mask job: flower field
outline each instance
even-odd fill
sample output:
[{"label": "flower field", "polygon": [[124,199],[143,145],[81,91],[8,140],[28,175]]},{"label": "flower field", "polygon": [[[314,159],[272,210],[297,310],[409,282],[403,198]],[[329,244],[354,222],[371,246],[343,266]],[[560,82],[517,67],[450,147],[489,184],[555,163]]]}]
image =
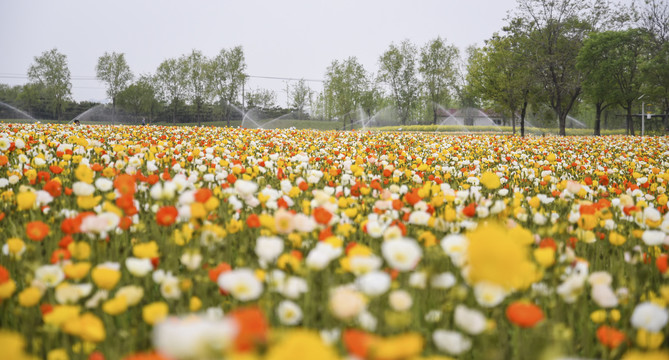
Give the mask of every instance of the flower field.
[{"label": "flower field", "polygon": [[669,141],[661,137],[529,137],[292,130],[256,130],[206,127],[133,127],[0,124],[0,359],[340,359],[553,359],[573,357],[615,359],[668,359],[669,225],[666,190],[669,179]]}]

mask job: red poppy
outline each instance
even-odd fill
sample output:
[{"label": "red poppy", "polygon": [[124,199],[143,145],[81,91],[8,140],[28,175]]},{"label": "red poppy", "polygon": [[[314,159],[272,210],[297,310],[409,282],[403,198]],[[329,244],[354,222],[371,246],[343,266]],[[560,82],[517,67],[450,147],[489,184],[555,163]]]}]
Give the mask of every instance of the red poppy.
[{"label": "red poppy", "polygon": [[511,322],[522,328],[529,328],[534,326],[544,318],[543,310],[536,305],[528,302],[516,301],[508,306],[506,310],[506,315],[510,322]]}]

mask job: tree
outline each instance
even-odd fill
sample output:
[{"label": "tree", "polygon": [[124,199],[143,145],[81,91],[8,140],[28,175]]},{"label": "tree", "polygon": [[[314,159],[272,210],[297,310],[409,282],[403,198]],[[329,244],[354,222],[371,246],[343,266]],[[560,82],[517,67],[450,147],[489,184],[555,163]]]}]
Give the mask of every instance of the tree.
[{"label": "tree", "polygon": [[642,65],[643,83],[648,86],[647,91],[647,95],[656,101],[661,104],[661,111],[664,115],[663,124],[665,129],[669,129],[669,101],[669,42],[665,42],[659,50],[653,54],[651,58]]},{"label": "tree", "polygon": [[34,58],[35,62],[28,68],[28,77],[30,82],[39,84],[44,89],[46,98],[50,102],[49,106],[54,116],[58,119],[60,119],[67,101],[71,95],[71,77],[67,62],[67,57],[55,48],[44,52],[41,55]]},{"label": "tree", "polygon": [[133,79],[133,75],[126,61],[123,53],[119,54],[114,52],[110,53],[105,52],[98,60],[96,67],[97,78],[106,84],[107,90],[107,95],[112,101],[112,124],[114,123],[116,110],[116,102],[118,93],[125,89],[132,80]]},{"label": "tree", "polygon": [[202,108],[208,96],[210,87],[209,85],[210,81],[208,68],[208,60],[204,57],[200,51],[194,50],[186,59],[187,74],[186,79],[186,96],[196,108],[196,116],[199,127],[201,124],[202,116]]},{"label": "tree", "polygon": [[163,99],[171,103],[173,108],[173,123],[176,123],[177,110],[179,102],[183,100],[187,95],[187,82],[188,70],[186,57],[182,56],[180,59],[173,59],[175,58],[164,60],[159,66],[155,75],[155,79],[159,95]]},{"label": "tree", "polygon": [[36,83],[29,83],[24,85],[18,95],[18,99],[21,103],[21,107],[25,109],[28,113],[32,113],[39,107],[41,94],[44,92],[43,85]]},{"label": "tree", "polygon": [[641,9],[640,16],[640,23],[642,28],[646,30],[651,34],[656,47],[660,47],[669,40],[669,4],[667,1],[653,0],[645,0],[645,6]]},{"label": "tree", "polygon": [[567,116],[581,94],[581,74],[576,67],[576,59],[585,38],[590,31],[597,28],[601,19],[605,19],[608,10],[605,4],[605,0],[518,0],[519,6],[518,13],[512,23],[518,24],[520,29],[528,38],[527,44],[537,77],[543,88],[542,96],[555,113],[559,124],[559,135],[565,135],[566,121]]},{"label": "tree", "polygon": [[242,91],[247,78],[245,73],[246,67],[245,59],[243,49],[240,45],[229,50],[222,49],[216,57],[211,61],[209,66],[211,91],[214,96],[218,98],[221,104],[224,108],[224,115],[227,121],[227,125],[230,126],[230,108],[236,102],[239,95]]},{"label": "tree", "polygon": [[426,44],[421,50],[420,55],[420,64],[418,69],[423,79],[423,86],[429,101],[430,101],[433,115],[433,124],[437,124],[438,105],[447,103],[450,97],[449,88],[454,87],[457,70],[457,63],[459,56],[459,50],[453,45],[447,45],[444,40],[439,37]]},{"label": "tree", "polygon": [[520,33],[510,31],[507,35],[495,34],[491,39],[487,41],[485,47],[473,53],[468,64],[467,82],[472,88],[472,92],[479,94],[482,98],[491,100],[499,105],[510,113],[514,135],[516,131],[516,115],[520,116],[521,136],[524,136],[524,129],[525,117],[531,94],[534,86],[534,71],[528,57],[527,38]]},{"label": "tree", "polygon": [[419,91],[419,86],[416,69],[416,48],[408,39],[401,43],[399,47],[391,44],[388,50],[382,54],[379,60],[380,65],[379,78],[389,86],[403,125],[405,124],[414,109]]},{"label": "tree", "polygon": [[304,79],[300,79],[293,87],[292,100],[292,107],[296,109],[298,113],[298,118],[302,118],[301,117],[303,113],[304,107],[311,103],[312,97],[313,92],[306,83]]},{"label": "tree", "polygon": [[343,129],[346,130],[346,119],[351,123],[351,114],[359,107],[361,100],[361,95],[365,88],[367,74],[363,66],[359,63],[355,57],[351,57],[341,62],[336,60],[327,68],[324,88],[327,98],[326,103],[331,107],[333,116],[341,118],[343,125]]},{"label": "tree", "polygon": [[364,84],[362,93],[360,95],[360,106],[366,115],[368,119],[371,119],[378,110],[383,100],[382,91],[380,87],[377,79],[374,75],[370,73],[366,78]]},{"label": "tree", "polygon": [[148,75],[143,75],[135,82],[127,87],[117,95],[118,99],[118,105],[136,115],[149,115],[149,123],[150,123],[160,104],[156,98],[157,92],[152,78]]},{"label": "tree", "polygon": [[598,60],[599,69],[609,76],[615,86],[615,99],[627,112],[626,121],[628,134],[635,135],[632,117],[632,106],[642,94],[642,87],[644,83],[640,67],[648,60],[647,51],[650,42],[650,38],[645,30],[637,29],[631,29],[623,31],[609,31],[592,34],[587,44],[592,48],[593,58]]},{"label": "tree", "polygon": [[249,91],[246,96],[247,107],[250,109],[254,108],[259,109],[269,109],[275,107],[276,103],[277,97],[275,92],[271,90],[259,88],[253,91]]},{"label": "tree", "polygon": [[618,101],[619,94],[616,90],[617,85],[613,77],[609,72],[610,53],[610,49],[602,48],[602,35],[594,33],[585,41],[578,55],[576,65],[578,69],[583,75],[583,93],[585,98],[595,106],[596,113],[594,131],[594,135],[598,136],[601,132],[601,117],[604,110]]}]

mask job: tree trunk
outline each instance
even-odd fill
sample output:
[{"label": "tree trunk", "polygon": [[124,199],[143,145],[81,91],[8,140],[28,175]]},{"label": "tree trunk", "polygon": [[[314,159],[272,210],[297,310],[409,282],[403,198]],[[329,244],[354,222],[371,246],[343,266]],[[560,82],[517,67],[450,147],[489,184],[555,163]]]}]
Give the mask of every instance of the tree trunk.
[{"label": "tree trunk", "polygon": [[115,123],[115,116],[116,114],[115,110],[116,102],[116,97],[113,97],[112,100],[112,125],[116,124]]},{"label": "tree trunk", "polygon": [[433,103],[432,109],[433,107],[433,124],[436,125],[437,123],[437,108]]},{"label": "tree trunk", "polygon": [[515,136],[516,132],[515,112],[515,110],[512,110],[511,113],[511,119],[513,135]]},{"label": "tree trunk", "polygon": [[199,101],[198,101],[196,105],[196,109],[197,113],[196,115],[198,124],[198,126],[201,126],[201,105]]},{"label": "tree trunk", "polygon": [[595,104],[596,106],[596,117],[594,127],[594,134],[595,136],[599,136],[601,135],[601,131],[600,127],[601,123],[601,116],[603,111],[602,104],[603,103],[599,102]]},{"label": "tree trunk", "polygon": [[176,124],[177,105],[177,100],[174,100],[173,115],[173,124]]},{"label": "tree trunk", "polygon": [[632,118],[632,112],[631,114],[632,108],[632,103],[631,101],[627,103],[627,108],[626,106],[627,114],[626,119],[627,122],[628,134],[634,136],[635,134],[634,126]]},{"label": "tree trunk", "polygon": [[227,123],[227,127],[230,127],[230,115],[229,104],[225,109],[225,116]]},{"label": "tree trunk", "polygon": [[520,124],[521,128],[521,137],[524,137],[525,135],[525,121],[526,111],[528,104],[528,103],[526,100],[523,104],[521,111],[521,120]]},{"label": "tree trunk", "polygon": [[561,108],[558,107],[556,110],[556,115],[558,116],[559,128],[559,135],[562,136],[566,136],[566,119],[568,114],[565,110],[565,112],[561,111]]}]

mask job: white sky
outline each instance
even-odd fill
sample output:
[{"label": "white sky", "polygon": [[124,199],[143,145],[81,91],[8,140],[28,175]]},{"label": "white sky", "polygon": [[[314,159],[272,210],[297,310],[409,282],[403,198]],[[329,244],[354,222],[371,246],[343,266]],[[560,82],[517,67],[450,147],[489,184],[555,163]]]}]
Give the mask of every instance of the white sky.
[{"label": "white sky", "polygon": [[[471,44],[483,45],[483,41],[502,28],[507,12],[515,7],[515,0],[237,0],[151,1],[147,0],[0,0],[0,83],[13,85],[27,83],[26,74],[35,57],[54,47],[67,56],[73,86],[72,91],[74,100],[104,101],[106,97],[104,85],[95,79],[95,66],[99,57],[106,51],[123,53],[134,74],[153,73],[163,60],[190,53],[195,48],[208,57],[214,56],[222,49],[240,45],[244,48],[248,75],[295,78],[323,79],[326,69],[333,60],[356,56],[368,71],[377,72],[379,56],[392,44],[407,39],[420,46],[439,36],[463,50]],[[262,87],[274,90],[281,105],[285,105],[286,81],[251,78],[250,88]],[[322,84],[310,82],[310,88],[321,91]]]}]

